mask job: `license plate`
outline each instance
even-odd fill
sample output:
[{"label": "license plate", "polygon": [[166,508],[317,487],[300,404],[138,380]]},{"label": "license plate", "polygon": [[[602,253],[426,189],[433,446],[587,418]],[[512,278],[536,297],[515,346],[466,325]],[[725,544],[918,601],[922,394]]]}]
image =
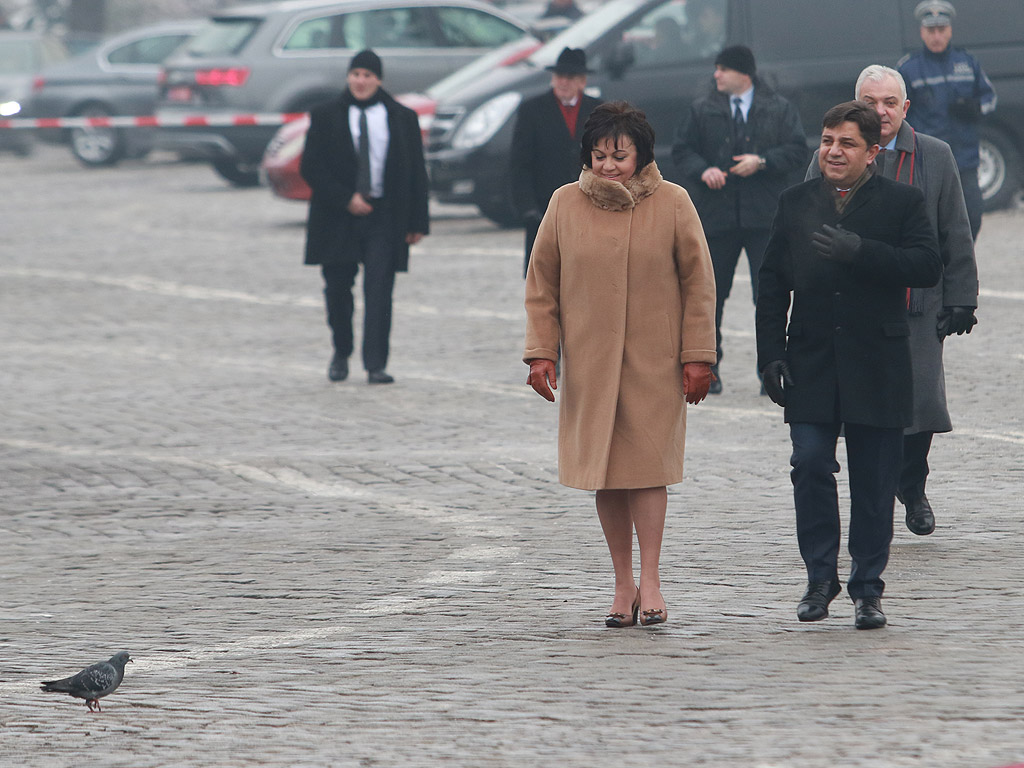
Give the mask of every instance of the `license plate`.
[{"label": "license plate", "polygon": [[192,100],[193,94],[191,88],[188,86],[175,86],[168,89],[167,94],[167,100],[178,102],[187,102]]}]

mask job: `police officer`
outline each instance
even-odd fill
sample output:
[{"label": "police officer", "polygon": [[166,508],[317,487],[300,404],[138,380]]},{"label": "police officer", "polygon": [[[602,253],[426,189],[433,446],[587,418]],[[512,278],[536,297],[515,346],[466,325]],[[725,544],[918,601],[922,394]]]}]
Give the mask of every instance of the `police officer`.
[{"label": "police officer", "polygon": [[982,216],[982,198],[978,183],[979,149],[978,124],[982,115],[992,113],[996,106],[996,95],[992,85],[975,58],[964,50],[950,46],[955,8],[946,0],[924,0],[915,7],[915,15],[921,23],[920,32],[924,47],[919,53],[905,56],[896,66],[906,82],[910,107],[907,118],[917,130],[947,142],[953,151],[959,171],[973,238],[977,238]]}]

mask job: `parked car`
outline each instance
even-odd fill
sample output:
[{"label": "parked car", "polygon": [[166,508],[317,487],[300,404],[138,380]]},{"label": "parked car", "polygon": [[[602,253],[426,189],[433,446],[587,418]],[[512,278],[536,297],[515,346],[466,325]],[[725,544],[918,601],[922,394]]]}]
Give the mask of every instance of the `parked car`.
[{"label": "parked car", "polygon": [[[67,51],[61,43],[53,38],[38,33],[8,31],[0,31],[0,118],[20,118],[29,116],[27,108],[31,93],[33,77],[42,68],[49,64],[67,58]],[[0,150],[8,150],[23,155],[30,154],[32,146],[32,135],[27,129],[13,130],[0,130]]]},{"label": "parked car", "polygon": [[[385,87],[393,93],[420,91],[491,49],[530,34],[526,24],[478,0],[291,0],[236,8],[214,15],[190,43],[166,61],[158,114],[169,116],[188,114],[285,113],[302,112],[343,92],[349,59],[359,50],[372,47],[383,59]],[[223,177],[240,187],[257,184],[259,161],[276,128],[272,126],[251,125],[222,127],[185,127],[162,130],[158,135],[159,146],[203,152]]]},{"label": "parked car", "polygon": [[[822,115],[828,107],[852,97],[855,79],[863,67],[874,62],[893,65],[903,52],[920,49],[919,26],[912,12],[918,0],[861,0],[853,14],[847,4],[804,0],[789,0],[782,5],[751,0],[701,0],[701,14],[692,14],[696,0],[612,0],[555,37],[522,63],[488,73],[439,104],[431,127],[428,156],[432,192],[440,201],[476,204],[485,215],[504,226],[520,223],[509,199],[508,168],[513,117],[520,102],[549,88],[550,73],[545,70],[564,47],[585,48],[592,73],[588,91],[606,100],[627,100],[644,109],[657,134],[656,157],[663,175],[680,182],[670,158],[673,136],[691,101],[710,87],[714,56],[726,44],[746,44],[756,53],[759,74],[797,106],[810,141],[816,143]],[[1006,203],[1022,185],[1021,151],[1024,145],[1024,7],[1018,0],[975,0],[957,16],[954,41],[977,55],[999,94],[998,108],[982,124],[982,164],[979,177],[988,208]],[[679,33],[673,45],[659,45],[657,30],[672,27]]]},{"label": "parked car", "polygon": [[[437,103],[495,67],[508,66],[521,60],[540,47],[543,43],[531,36],[524,36],[484,55],[430,87],[425,93],[409,93],[396,95],[396,99],[417,113],[425,145]],[[301,176],[299,170],[309,120],[308,116],[282,126],[267,145],[261,165],[261,172],[274,194],[285,199],[306,200],[310,199],[311,191]]]},{"label": "parked car", "polygon": [[[85,52],[60,63],[46,67],[34,78],[30,109],[33,117],[47,118],[151,115],[155,108],[159,89],[158,82],[162,61],[197,31],[202,21],[194,20],[152,25],[118,35]],[[152,129],[96,128],[46,129],[41,138],[68,143],[73,154],[86,166],[113,166],[125,156],[142,156],[151,148],[153,141]]]}]

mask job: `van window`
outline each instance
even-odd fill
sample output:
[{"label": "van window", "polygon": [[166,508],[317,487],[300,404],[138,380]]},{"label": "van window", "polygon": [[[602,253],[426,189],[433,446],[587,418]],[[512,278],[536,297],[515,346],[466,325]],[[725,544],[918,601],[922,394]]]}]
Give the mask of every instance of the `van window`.
[{"label": "van window", "polygon": [[170,34],[140,39],[114,49],[107,56],[107,61],[112,64],[145,64],[154,65],[159,64],[165,59],[178,47],[190,37],[186,34]]},{"label": "van window", "polygon": [[446,46],[455,47],[492,48],[520,38],[524,35],[522,30],[503,19],[475,9],[460,7],[440,7],[436,10]]},{"label": "van window", "polygon": [[726,23],[726,0],[669,0],[645,14],[638,22],[623,32],[621,42],[631,46],[636,66],[675,64],[711,59],[722,49],[725,41]]},{"label": "van window", "polygon": [[881,54],[886,54],[882,63],[891,63],[901,49],[899,9],[894,0],[860,0],[856,3],[823,2],[819,0],[786,0],[784,14],[775,3],[750,2],[751,29],[755,31],[752,49],[757,59],[791,60],[812,59],[831,61],[847,57],[855,57],[870,63]]},{"label": "van window", "polygon": [[261,22],[260,18],[232,17],[212,18],[206,26],[202,27],[184,51],[190,56],[196,58],[221,56],[238,54],[258,28]]}]

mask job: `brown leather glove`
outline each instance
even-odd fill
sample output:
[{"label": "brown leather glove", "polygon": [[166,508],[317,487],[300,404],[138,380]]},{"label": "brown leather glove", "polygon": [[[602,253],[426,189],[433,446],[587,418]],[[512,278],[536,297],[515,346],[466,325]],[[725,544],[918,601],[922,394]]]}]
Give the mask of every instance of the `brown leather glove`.
[{"label": "brown leather glove", "polygon": [[690,404],[696,404],[702,401],[707,395],[711,384],[715,377],[711,370],[711,365],[707,363],[691,362],[683,364],[683,391],[686,402]]},{"label": "brown leather glove", "polygon": [[536,392],[550,402],[554,402],[555,398],[552,389],[557,390],[555,363],[547,359],[532,359],[530,363],[530,371],[527,382]]}]

